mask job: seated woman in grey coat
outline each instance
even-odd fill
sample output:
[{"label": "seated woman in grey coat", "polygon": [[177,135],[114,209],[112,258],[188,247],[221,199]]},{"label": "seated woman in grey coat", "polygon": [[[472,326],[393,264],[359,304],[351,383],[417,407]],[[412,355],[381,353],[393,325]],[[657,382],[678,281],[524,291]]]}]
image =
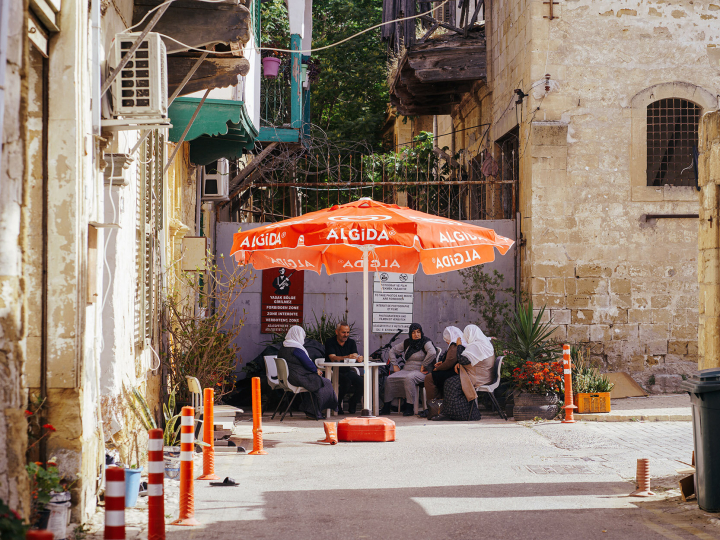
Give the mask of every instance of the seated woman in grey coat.
[{"label": "seated woman in grey coat", "polygon": [[307,389],[309,393],[302,393],[299,408],[308,417],[314,419],[321,419],[321,410],[330,409],[337,411],[338,403],[337,397],[329,380],[321,376],[321,372],[310,358],[304,344],[306,332],[300,327],[294,326],[289,329],[283,342],[283,347],[278,351],[277,356],[286,360],[288,367],[288,382],[295,386],[299,386]]},{"label": "seated woman in grey coat", "polygon": [[406,402],[403,409],[403,416],[409,416],[413,415],[414,403],[418,384],[422,383],[434,362],[436,355],[436,350],[431,340],[424,335],[421,326],[417,323],[412,323],[409,329],[409,338],[391,348],[389,354],[389,358],[391,365],[391,374],[386,378],[385,387],[384,404],[379,414],[389,414],[392,400],[396,398],[404,398]]}]

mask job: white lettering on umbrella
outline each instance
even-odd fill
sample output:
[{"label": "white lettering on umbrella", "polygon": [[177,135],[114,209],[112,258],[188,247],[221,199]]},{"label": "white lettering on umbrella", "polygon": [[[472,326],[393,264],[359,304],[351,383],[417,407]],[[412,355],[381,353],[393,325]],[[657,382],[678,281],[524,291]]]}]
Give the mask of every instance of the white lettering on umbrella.
[{"label": "white lettering on umbrella", "polygon": [[[369,267],[377,269],[378,268],[401,268],[397,260],[390,261],[386,258],[383,265],[380,260],[369,261]],[[343,263],[343,261],[339,259],[338,263],[341,263],[343,268],[363,268],[363,260],[358,260],[354,262],[354,263],[348,260]]]},{"label": "white lettering on umbrella", "polygon": [[348,230],[342,228],[338,229],[330,229],[326,238],[329,240],[362,241],[389,240],[388,233],[384,230],[378,231],[374,229],[350,229]]},{"label": "white lettering on umbrella", "polygon": [[464,253],[464,258],[462,253],[456,253],[452,255],[445,255],[441,257],[434,257],[432,261],[436,263],[436,268],[442,268],[453,267],[465,263],[471,262],[475,260],[482,260],[480,256],[475,249],[470,251],[466,250]]},{"label": "white lettering on umbrella", "polygon": [[240,246],[241,248],[245,247],[249,248],[262,247],[269,247],[281,244],[285,233],[280,234],[272,232],[273,233],[265,233],[252,237],[252,243],[250,243],[248,237],[244,238]]},{"label": "white lettering on umbrella", "polygon": [[296,261],[292,259],[276,258],[271,257],[270,260],[273,265],[278,265],[289,268],[315,268],[315,265],[306,260],[304,262],[301,260]]},{"label": "white lettering on umbrella", "polygon": [[454,231],[452,233],[448,231],[442,232],[441,230],[440,235],[440,243],[450,243],[454,241],[460,242],[465,241],[473,241],[478,239],[478,236],[475,235],[468,232]]}]

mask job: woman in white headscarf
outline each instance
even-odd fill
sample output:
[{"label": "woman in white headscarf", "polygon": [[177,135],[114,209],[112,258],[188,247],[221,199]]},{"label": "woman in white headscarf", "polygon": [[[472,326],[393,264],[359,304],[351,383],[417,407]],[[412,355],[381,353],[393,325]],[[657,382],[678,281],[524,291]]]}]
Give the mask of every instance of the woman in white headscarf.
[{"label": "woman in white headscarf", "polygon": [[457,363],[453,369],[458,375],[449,378],[445,381],[443,392],[444,396],[441,414],[432,420],[479,420],[481,415],[475,404],[477,394],[474,388],[493,383],[496,375],[494,371],[495,359],[494,348],[489,338],[485,336],[481,329],[475,325],[467,325],[462,335],[467,345],[462,346],[462,340],[457,339]]},{"label": "woman in white headscarf", "polygon": [[454,326],[447,326],[443,333],[443,338],[448,346],[447,350],[441,354],[437,362],[432,368],[425,378],[424,384],[426,395],[428,401],[442,396],[444,383],[449,378],[455,375],[454,368],[457,363],[457,349],[458,345],[466,345],[462,331],[458,328]]},{"label": "woman in white headscarf", "polygon": [[285,359],[288,366],[288,380],[292,385],[305,388],[309,392],[301,394],[300,410],[306,413],[309,418],[320,419],[322,411],[328,408],[337,411],[338,403],[335,393],[329,380],[321,376],[321,372],[310,358],[308,353],[304,346],[306,332],[301,327],[294,326],[289,329],[283,342],[283,346],[278,352],[277,357]]}]

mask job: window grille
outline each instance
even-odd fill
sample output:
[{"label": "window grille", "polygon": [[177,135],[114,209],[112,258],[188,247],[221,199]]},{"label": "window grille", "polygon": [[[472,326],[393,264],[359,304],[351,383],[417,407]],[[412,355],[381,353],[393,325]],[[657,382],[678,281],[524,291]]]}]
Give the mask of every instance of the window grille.
[{"label": "window grille", "polygon": [[693,155],[698,143],[698,128],[701,111],[700,107],[689,101],[677,98],[668,98],[651,103],[647,108],[647,186],[671,185],[676,186],[695,186],[695,175],[693,166]]}]

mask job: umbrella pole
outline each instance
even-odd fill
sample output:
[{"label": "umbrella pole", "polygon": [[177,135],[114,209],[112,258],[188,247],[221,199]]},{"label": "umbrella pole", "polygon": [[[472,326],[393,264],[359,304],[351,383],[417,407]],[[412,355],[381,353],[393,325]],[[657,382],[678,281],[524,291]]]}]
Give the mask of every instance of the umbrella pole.
[{"label": "umbrella pole", "polygon": [[369,273],[368,269],[369,263],[369,249],[363,245],[363,323],[363,346],[364,378],[364,407],[362,413],[364,417],[372,416],[372,407],[373,399],[371,387],[371,376],[369,368],[369,304],[368,298],[369,290],[368,281]]}]

